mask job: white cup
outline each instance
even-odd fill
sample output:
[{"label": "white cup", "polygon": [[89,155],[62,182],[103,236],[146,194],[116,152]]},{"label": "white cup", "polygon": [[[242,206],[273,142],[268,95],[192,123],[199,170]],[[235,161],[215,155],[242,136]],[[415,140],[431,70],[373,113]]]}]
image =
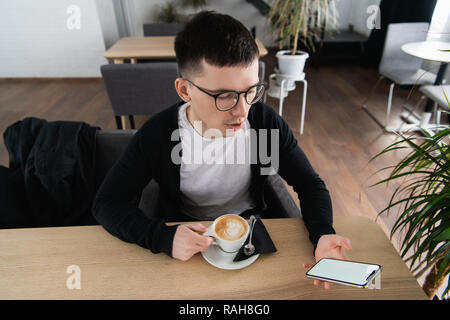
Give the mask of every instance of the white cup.
[{"label": "white cup", "polygon": [[[219,246],[221,250],[227,253],[234,253],[238,251],[244,244],[248,236],[249,232],[249,227],[248,223],[245,219],[238,215],[234,214],[227,214],[219,217],[215,219],[213,223],[203,235],[212,237],[216,240],[211,244]],[[216,232],[216,227],[217,223],[228,217],[226,216],[232,216],[233,219],[237,219],[241,221],[243,226],[245,226],[246,230],[238,239],[230,240],[225,239],[219,236]]]}]

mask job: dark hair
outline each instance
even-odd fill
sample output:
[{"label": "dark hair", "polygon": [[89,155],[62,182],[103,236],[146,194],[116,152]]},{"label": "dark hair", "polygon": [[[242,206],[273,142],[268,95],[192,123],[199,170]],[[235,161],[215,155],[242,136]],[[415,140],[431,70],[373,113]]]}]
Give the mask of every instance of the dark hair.
[{"label": "dark hair", "polygon": [[180,72],[184,77],[186,73],[194,73],[200,71],[200,64],[203,58],[209,64],[220,67],[240,65],[247,66],[251,64],[259,55],[258,47],[252,35],[249,31],[242,23],[230,16],[211,11],[202,11],[194,16],[185,26],[183,30],[177,34],[175,41],[175,49],[178,66]]}]

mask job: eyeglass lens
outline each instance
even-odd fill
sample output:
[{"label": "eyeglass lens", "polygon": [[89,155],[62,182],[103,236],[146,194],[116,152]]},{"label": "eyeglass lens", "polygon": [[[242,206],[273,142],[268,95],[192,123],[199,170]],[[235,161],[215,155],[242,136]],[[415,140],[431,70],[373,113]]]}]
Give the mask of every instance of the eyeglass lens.
[{"label": "eyeglass lens", "polygon": [[[225,109],[229,109],[233,107],[237,104],[239,98],[239,94],[235,92],[225,92],[216,97],[216,107],[222,110]],[[248,104],[253,104],[259,101],[263,97],[265,87],[261,84],[250,88],[244,95],[245,99]]]}]

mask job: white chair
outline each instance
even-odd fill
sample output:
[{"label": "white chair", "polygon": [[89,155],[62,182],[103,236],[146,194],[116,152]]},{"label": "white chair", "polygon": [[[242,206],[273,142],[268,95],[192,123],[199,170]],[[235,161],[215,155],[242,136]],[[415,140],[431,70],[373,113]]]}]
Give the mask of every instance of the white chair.
[{"label": "white chair", "polygon": [[[389,127],[393,93],[395,84],[402,85],[412,85],[433,84],[437,76],[425,70],[421,69],[422,59],[411,56],[401,50],[402,45],[408,43],[426,40],[429,26],[429,23],[396,23],[388,25],[382,56],[379,67],[380,76],[368,97],[363,104],[362,107],[375,122],[387,131],[392,131]],[[368,110],[367,103],[372,96],[382,79],[387,79],[391,82],[390,87],[387,104],[385,125],[383,124]]]},{"label": "white chair", "polygon": [[[435,122],[438,127],[440,123],[441,112],[443,108],[445,111],[450,111],[449,105],[445,96],[450,100],[450,85],[426,85],[420,87],[419,91],[425,96],[430,99],[434,101]],[[445,95],[444,94],[445,91]]]}]

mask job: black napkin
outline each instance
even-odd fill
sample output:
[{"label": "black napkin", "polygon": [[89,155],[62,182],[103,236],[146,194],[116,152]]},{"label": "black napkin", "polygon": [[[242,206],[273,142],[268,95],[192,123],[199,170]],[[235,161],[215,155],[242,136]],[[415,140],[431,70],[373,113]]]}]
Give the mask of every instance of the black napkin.
[{"label": "black napkin", "polygon": [[236,255],[233,261],[236,262],[244,260],[256,254],[277,252],[277,250],[264,225],[260,218],[257,218],[255,224],[253,231],[252,242],[255,247],[255,252],[249,256],[245,255],[244,250],[244,246],[249,242],[250,233],[246,241],[239,251]]}]

